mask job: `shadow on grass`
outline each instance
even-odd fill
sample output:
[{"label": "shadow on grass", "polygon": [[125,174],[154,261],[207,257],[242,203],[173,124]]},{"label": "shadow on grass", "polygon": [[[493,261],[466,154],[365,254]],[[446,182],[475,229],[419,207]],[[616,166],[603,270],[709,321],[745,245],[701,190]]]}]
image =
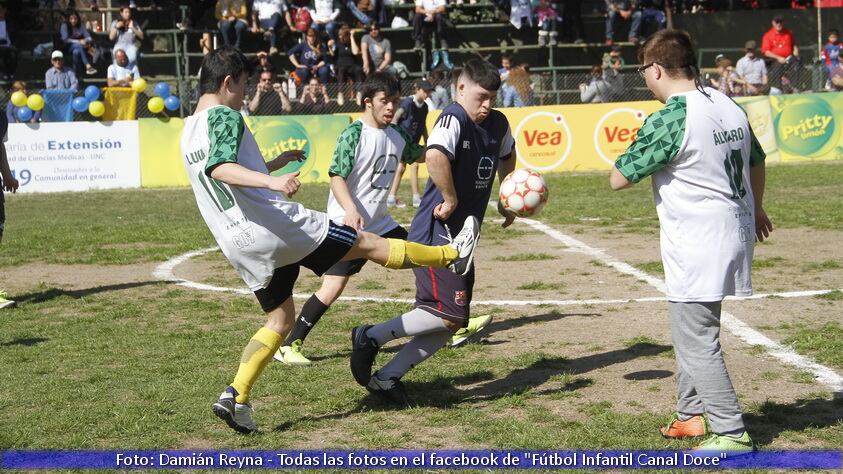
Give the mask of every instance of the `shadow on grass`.
[{"label": "shadow on grass", "polygon": [[127,283],[108,285],[76,290],[65,290],[57,288],[50,288],[43,291],[24,294],[15,296],[15,300],[20,303],[29,303],[34,304],[43,303],[64,296],[68,296],[75,299],[81,298],[95,294],[112,291],[116,291],[152,285],[166,285],[171,283],[158,280],[150,281]]},{"label": "shadow on grass", "polygon": [[[497,345],[506,343],[506,341],[490,341],[485,339],[496,332],[515,328],[535,323],[540,323],[558,320],[566,317],[579,316],[602,316],[597,313],[548,313],[544,314],[505,319],[496,318],[485,330],[470,338],[467,343],[478,343],[484,345]],[[350,346],[348,350],[320,356],[307,356],[311,361],[321,361],[336,358],[348,358],[350,355]],[[380,350],[381,353],[394,353],[399,351],[404,346],[402,345],[392,345]]]},{"label": "shadow on grass", "polygon": [[0,343],[0,347],[19,346],[25,346],[30,347],[49,340],[50,339],[38,337],[34,337],[32,338],[20,338],[16,339],[6,342]]},{"label": "shadow on grass", "polygon": [[789,431],[802,431],[813,428],[826,428],[843,423],[843,398],[839,397],[832,400],[819,398],[810,400],[800,399],[790,403],[782,403],[766,402],[758,406],[753,413],[744,413],[744,421],[755,442],[762,446],[770,444],[784,432]]},{"label": "shadow on grass", "polygon": [[[487,401],[524,393],[547,382],[551,377],[562,374],[578,375],[615,364],[627,362],[636,358],[657,355],[671,350],[672,346],[639,343],[630,347],[573,359],[558,357],[542,358],[524,368],[514,370],[502,379],[493,380],[494,374],[489,371],[479,371],[453,378],[449,377],[442,377],[426,382],[404,382],[412,406],[424,407],[449,408],[465,403],[472,403],[480,400]],[[275,431],[287,430],[301,422],[321,421],[345,418],[361,411],[392,411],[407,408],[388,403],[378,395],[369,393],[359,400],[354,408],[346,412],[304,417],[276,426]],[[577,379],[565,383],[561,388],[545,390],[535,393],[540,396],[562,392],[571,392],[593,385],[593,379]],[[477,384],[464,390],[456,387]]]}]

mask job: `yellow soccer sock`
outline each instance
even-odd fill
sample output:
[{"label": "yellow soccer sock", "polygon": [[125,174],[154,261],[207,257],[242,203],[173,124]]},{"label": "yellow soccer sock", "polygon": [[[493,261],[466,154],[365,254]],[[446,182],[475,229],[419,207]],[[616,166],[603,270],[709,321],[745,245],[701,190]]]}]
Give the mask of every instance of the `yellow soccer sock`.
[{"label": "yellow soccer sock", "polygon": [[253,385],[282,343],[283,339],[280,334],[263,326],[251,339],[242,354],[238,371],[231,385],[238,392],[236,403],[247,403],[249,399],[249,393]]},{"label": "yellow soccer sock", "polygon": [[458,257],[459,253],[455,249],[449,245],[429,246],[413,242],[406,242],[406,256],[414,265],[419,266],[445,267]]},{"label": "yellow soccer sock", "polygon": [[400,269],[404,268],[404,263],[406,255],[406,246],[407,242],[405,240],[388,238],[387,241],[389,245],[389,253],[388,258],[384,266],[391,269]]}]

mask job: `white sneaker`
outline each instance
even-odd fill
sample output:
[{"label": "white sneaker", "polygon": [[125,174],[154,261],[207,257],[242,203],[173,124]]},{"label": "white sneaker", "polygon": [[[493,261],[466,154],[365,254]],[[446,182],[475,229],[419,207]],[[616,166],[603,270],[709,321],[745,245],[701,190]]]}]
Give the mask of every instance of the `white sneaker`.
[{"label": "white sneaker", "polygon": [[412,199],[412,204],[414,208],[418,208],[420,206],[421,202],[421,197],[418,195],[414,195]]},{"label": "white sneaker", "polygon": [[253,407],[249,404],[244,404],[236,403],[235,398],[237,394],[236,390],[232,387],[228,387],[220,396],[217,402],[212,405],[212,409],[215,415],[227,423],[229,427],[242,434],[249,434],[257,431],[257,427],[252,418]]},{"label": "white sneaker", "polygon": [[453,273],[464,276],[469,272],[472,267],[474,254],[479,237],[480,228],[478,219],[473,216],[468,216],[465,221],[462,230],[452,240],[450,245],[458,252],[458,256],[448,267]]}]

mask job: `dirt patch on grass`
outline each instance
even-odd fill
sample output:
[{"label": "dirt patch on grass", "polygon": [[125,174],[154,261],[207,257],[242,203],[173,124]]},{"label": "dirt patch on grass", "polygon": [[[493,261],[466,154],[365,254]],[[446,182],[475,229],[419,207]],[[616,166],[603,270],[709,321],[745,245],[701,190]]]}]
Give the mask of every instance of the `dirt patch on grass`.
[{"label": "dirt patch on grass", "polygon": [[35,263],[31,263],[20,267],[4,268],[3,273],[2,284],[12,297],[16,294],[39,288],[60,288],[64,290],[90,290],[94,292],[136,287],[140,284],[156,284],[160,282],[151,275],[158,263],[147,263],[128,265],[70,265]]}]

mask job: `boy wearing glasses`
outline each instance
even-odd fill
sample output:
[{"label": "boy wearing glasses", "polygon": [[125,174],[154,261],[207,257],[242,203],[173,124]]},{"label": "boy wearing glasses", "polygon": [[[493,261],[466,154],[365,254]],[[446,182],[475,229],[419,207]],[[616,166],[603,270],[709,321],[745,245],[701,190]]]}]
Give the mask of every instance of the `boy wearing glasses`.
[{"label": "boy wearing glasses", "polygon": [[719,333],[722,300],[728,295],[747,296],[752,294],[750,273],[755,240],[763,241],[773,229],[762,206],[765,181],[764,152],[753,134],[744,111],[724,94],[701,85],[694,52],[687,32],[665,29],[653,35],[641,48],[638,58],[644,66],[639,69],[648,87],[665,106],[648,117],[631,145],[618,159],[611,173],[610,184],[613,189],[624,189],[650,175],[661,228],[661,249],[673,344],[677,361],[677,412],[660,433],[667,438],[690,438],[711,434],[697,449],[737,452],[753,451],[754,445],[744,426],[740,407],[721,352]]}]

